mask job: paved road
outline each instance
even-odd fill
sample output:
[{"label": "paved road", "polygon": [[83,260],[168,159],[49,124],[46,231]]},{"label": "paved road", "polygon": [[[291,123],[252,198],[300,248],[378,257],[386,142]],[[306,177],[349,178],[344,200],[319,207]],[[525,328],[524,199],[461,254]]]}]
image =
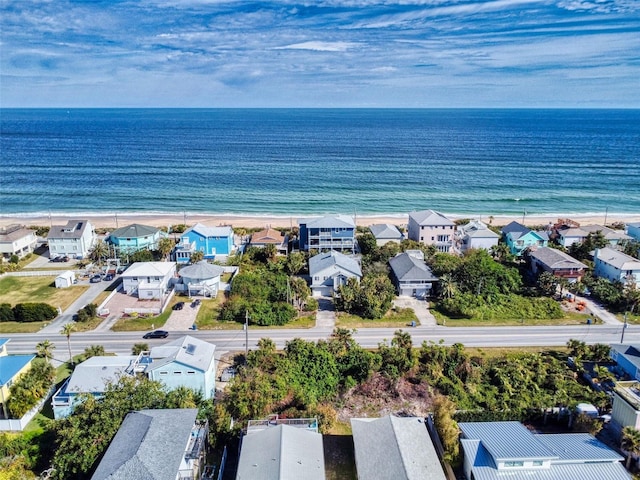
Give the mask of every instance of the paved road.
[{"label": "paved road", "polygon": [[[580,325],[576,326],[541,327],[450,327],[436,326],[407,328],[416,346],[420,345],[424,340],[437,342],[442,339],[446,345],[460,343],[470,347],[543,346],[564,346],[569,339],[578,339],[589,344],[598,343],[619,343],[622,335],[622,325]],[[74,355],[82,352],[88,345],[102,344],[106,351],[121,354],[130,354],[132,344],[145,342],[151,345],[163,343],[167,340],[142,340],[142,332],[89,332],[87,333],[73,333],[71,337],[71,347]],[[332,329],[314,328],[313,329],[249,330],[249,348],[254,348],[258,340],[263,337],[268,337],[274,340],[278,348],[283,348],[287,340],[298,337],[313,341],[326,338],[331,334]],[[11,339],[8,349],[10,353],[25,353],[34,352],[37,343],[49,338],[56,346],[55,356],[67,360],[67,338],[58,334],[47,335],[40,333],[33,334],[13,334],[5,336]],[[245,335],[243,330],[223,331],[200,331],[171,332],[169,340],[185,333],[216,344],[218,350],[231,351],[243,351],[245,347]],[[390,340],[393,336],[394,329],[371,328],[359,330],[354,337],[363,347],[372,348],[384,340]],[[625,343],[640,343],[640,326],[630,325],[627,329],[624,337]]]}]

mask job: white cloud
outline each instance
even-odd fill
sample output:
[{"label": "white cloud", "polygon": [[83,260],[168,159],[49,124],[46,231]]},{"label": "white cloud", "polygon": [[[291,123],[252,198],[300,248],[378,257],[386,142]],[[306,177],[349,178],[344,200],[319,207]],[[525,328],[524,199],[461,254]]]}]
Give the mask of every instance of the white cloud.
[{"label": "white cloud", "polygon": [[289,49],[294,50],[308,50],[313,51],[336,52],[343,52],[353,48],[356,44],[349,42],[334,42],[312,41],[305,42],[299,43],[273,48],[276,50],[285,50]]}]

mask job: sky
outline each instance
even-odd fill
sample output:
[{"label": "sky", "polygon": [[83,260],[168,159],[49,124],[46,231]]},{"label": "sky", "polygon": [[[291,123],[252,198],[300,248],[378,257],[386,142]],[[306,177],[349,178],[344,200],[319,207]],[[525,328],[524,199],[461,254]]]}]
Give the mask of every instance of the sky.
[{"label": "sky", "polygon": [[609,107],[640,108],[640,0],[412,0],[390,1],[358,0],[271,1],[193,0],[4,0],[0,4],[0,107],[200,107],[447,108],[485,107],[504,108],[592,108]]}]

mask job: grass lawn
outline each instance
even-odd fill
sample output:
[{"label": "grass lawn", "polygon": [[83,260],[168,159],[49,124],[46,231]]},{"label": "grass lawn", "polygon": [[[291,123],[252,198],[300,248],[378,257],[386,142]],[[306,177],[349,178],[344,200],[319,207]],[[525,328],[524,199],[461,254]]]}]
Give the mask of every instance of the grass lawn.
[{"label": "grass lawn", "polygon": [[86,322],[75,322],[75,332],[85,332],[94,330],[105,319],[101,317],[94,317]]},{"label": "grass lawn", "polygon": [[27,323],[13,322],[0,322],[0,334],[11,333],[33,333],[37,332],[48,324],[50,322],[31,322]]},{"label": "grass lawn", "polygon": [[378,327],[381,328],[398,328],[410,326],[412,320],[417,322],[417,318],[412,308],[399,309],[391,309],[383,318],[374,320],[364,319],[358,316],[340,312],[336,312],[336,327],[349,328],[347,329],[370,328]]},{"label": "grass lawn", "polygon": [[161,315],[150,317],[139,317],[135,318],[131,317],[123,317],[118,320],[112,328],[112,330],[117,332],[124,331],[144,331],[152,329],[152,324],[155,329],[161,329],[168,319],[171,314],[173,305],[174,305],[180,301],[185,301],[183,297],[174,295],[170,302]]},{"label": "grass lawn", "polygon": [[[640,313],[630,314],[632,313],[627,313],[627,322],[630,324],[640,324]],[[615,314],[616,318],[622,322],[624,322],[624,313],[619,313]]]},{"label": "grass lawn", "polygon": [[107,289],[99,294],[93,301],[92,303],[97,304],[95,305],[100,306],[102,302],[104,302],[108,296],[112,293],[112,290]]},{"label": "grass lawn", "polygon": [[55,288],[54,283],[55,277],[51,276],[43,277],[24,277],[6,276],[0,280],[0,303],[8,303],[15,306],[17,303],[36,302],[41,302],[46,303],[56,308],[60,307],[64,310],[70,306],[77,298],[89,288],[88,286],[72,286],[67,288],[59,289]]},{"label": "grass lawn", "polygon": [[436,319],[438,325],[444,325],[448,327],[462,327],[485,326],[516,326],[520,325],[535,326],[572,325],[586,324],[588,318],[592,318],[592,323],[602,323],[599,319],[594,322],[592,316],[588,314],[565,312],[565,317],[558,319],[485,319],[481,320],[471,319],[457,319],[451,318],[432,308],[431,312]]}]

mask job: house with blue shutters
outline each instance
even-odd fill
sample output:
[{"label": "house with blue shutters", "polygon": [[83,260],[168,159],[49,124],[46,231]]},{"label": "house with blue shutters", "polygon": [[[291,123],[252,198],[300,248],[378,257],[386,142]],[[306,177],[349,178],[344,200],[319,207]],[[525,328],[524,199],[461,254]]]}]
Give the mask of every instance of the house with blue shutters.
[{"label": "house with blue shutters", "polygon": [[336,215],[317,218],[307,218],[298,220],[299,230],[299,246],[300,250],[310,250],[327,251],[334,250],[355,253],[356,245],[355,234],[356,230],[356,226],[353,218],[345,215]]},{"label": "house with blue shutters", "polygon": [[544,247],[548,246],[549,237],[546,232],[538,231],[534,231],[523,225],[514,221],[502,228],[502,233],[503,239],[509,248],[510,252],[514,255],[520,257],[524,251],[532,247]]},{"label": "house with blue shutters", "polygon": [[198,223],[182,234],[180,242],[174,250],[174,258],[177,263],[188,263],[192,254],[200,250],[204,255],[204,259],[212,260],[219,256],[226,256],[231,254],[234,250],[234,233],[231,226],[209,227]]}]

